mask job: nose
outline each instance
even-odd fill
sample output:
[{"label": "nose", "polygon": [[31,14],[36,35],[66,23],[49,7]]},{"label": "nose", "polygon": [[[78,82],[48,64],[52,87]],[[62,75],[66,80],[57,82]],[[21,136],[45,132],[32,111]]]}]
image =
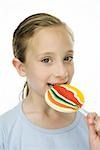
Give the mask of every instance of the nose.
[{"label": "nose", "polygon": [[55,66],[54,71],[54,75],[55,77],[60,79],[61,80],[65,80],[68,75],[68,72],[67,67],[64,63],[58,62],[60,63],[56,63]]}]

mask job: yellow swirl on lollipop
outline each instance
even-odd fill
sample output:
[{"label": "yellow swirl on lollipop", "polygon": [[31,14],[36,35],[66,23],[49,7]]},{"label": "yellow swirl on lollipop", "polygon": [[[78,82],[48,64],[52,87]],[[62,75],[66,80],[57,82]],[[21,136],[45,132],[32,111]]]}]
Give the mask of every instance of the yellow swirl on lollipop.
[{"label": "yellow swirl on lollipop", "polygon": [[85,101],[84,100],[84,96],[80,90],[73,86],[65,84],[62,84],[60,85],[57,84],[55,85],[48,90],[46,92],[45,96],[45,100],[49,106],[58,111],[63,112],[69,113],[71,112],[75,112],[79,110],[83,105]]}]

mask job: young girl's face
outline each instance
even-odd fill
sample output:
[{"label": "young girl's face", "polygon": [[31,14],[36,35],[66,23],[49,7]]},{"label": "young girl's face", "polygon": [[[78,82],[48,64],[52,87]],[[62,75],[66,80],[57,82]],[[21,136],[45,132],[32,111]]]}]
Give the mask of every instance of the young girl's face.
[{"label": "young girl's face", "polygon": [[58,84],[65,83],[69,84],[72,78],[74,72],[73,57],[73,42],[71,37],[68,33],[66,29],[62,26],[57,26],[55,27],[47,27],[40,30],[35,33],[34,37],[31,38],[28,42],[28,44],[26,52],[26,61],[24,65],[28,83],[29,88],[32,92],[43,96],[46,90],[51,86],[57,83]]}]

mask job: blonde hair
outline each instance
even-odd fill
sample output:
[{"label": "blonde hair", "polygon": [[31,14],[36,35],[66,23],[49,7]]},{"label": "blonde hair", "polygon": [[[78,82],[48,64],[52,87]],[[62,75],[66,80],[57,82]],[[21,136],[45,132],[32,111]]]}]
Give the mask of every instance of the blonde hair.
[{"label": "blonde hair", "polygon": [[[54,16],[51,15],[46,13],[37,13],[39,14],[35,14],[28,17],[21,22],[18,26],[14,32],[13,37],[13,43],[12,41],[13,48],[13,52],[15,57],[19,59],[22,63],[25,63],[25,59],[27,46],[27,42],[29,39],[30,38],[35,35],[36,31],[42,28],[53,26],[57,26],[61,25],[65,26],[67,31],[71,37],[72,39],[73,40],[74,40],[72,31],[71,30],[66,24],[59,19]],[[28,85],[26,80],[22,92],[22,99],[28,95],[29,91]]]}]

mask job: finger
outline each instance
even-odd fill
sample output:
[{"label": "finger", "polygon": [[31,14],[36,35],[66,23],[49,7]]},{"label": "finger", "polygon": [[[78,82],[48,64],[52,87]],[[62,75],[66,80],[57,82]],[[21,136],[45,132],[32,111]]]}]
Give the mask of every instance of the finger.
[{"label": "finger", "polygon": [[95,129],[98,135],[100,136],[100,117],[96,117]]},{"label": "finger", "polygon": [[89,130],[89,135],[91,140],[96,138],[97,136],[96,130],[95,127],[95,120],[97,116],[97,114],[95,113],[90,113],[88,114],[86,120],[87,118],[87,122]]},{"label": "finger", "polygon": [[87,118],[87,122],[89,130],[89,134],[91,138],[92,137],[96,135],[95,127],[94,123],[94,119],[93,118],[91,119],[92,118]]},{"label": "finger", "polygon": [[90,124],[95,124],[97,117],[97,115],[94,111],[93,113],[89,113],[87,116],[88,122]]}]

